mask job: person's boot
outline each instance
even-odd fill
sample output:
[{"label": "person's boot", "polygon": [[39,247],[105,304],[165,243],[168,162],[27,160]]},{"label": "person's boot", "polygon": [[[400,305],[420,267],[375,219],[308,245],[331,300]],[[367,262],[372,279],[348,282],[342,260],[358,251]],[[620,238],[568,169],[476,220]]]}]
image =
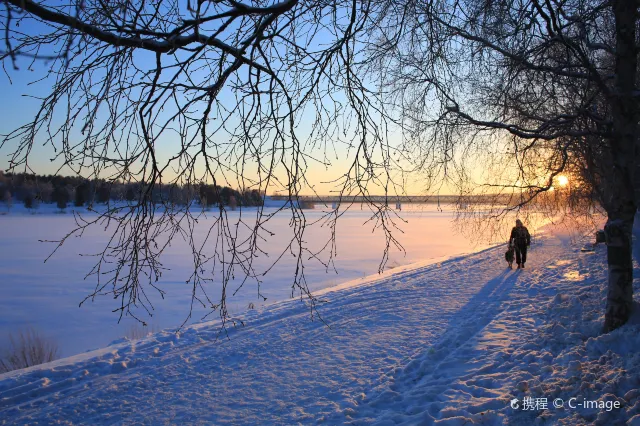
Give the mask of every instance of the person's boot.
[{"label": "person's boot", "polygon": [[521,265],[521,268],[524,269],[525,268],[525,264],[524,261]]}]

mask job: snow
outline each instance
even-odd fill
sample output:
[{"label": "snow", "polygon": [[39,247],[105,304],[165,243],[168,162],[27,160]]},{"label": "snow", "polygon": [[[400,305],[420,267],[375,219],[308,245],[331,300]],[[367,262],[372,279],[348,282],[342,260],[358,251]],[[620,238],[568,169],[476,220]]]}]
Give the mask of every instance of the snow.
[{"label": "snow", "polygon": [[[127,335],[132,328],[142,330],[132,318],[126,318],[118,325],[118,315],[112,312],[120,303],[108,297],[100,297],[79,307],[79,303],[94,290],[95,278],[83,279],[95,261],[95,257],[79,255],[96,253],[103,249],[108,235],[101,227],[92,228],[81,238],[70,238],[58,253],[43,263],[56,244],[37,242],[41,240],[59,240],[74,226],[73,207],[68,207],[63,215],[54,205],[44,204],[30,212],[21,205],[14,205],[9,214],[0,216],[0,290],[3,296],[0,303],[0,351],[9,334],[30,327],[58,342],[62,357],[102,347]],[[305,262],[305,275],[311,291],[338,286],[346,282],[377,274],[384,247],[384,239],[380,232],[372,232],[372,224],[365,224],[371,213],[357,208],[340,217],[337,226],[337,257],[335,263],[337,273],[312,260]],[[425,205],[401,212],[407,223],[396,220],[403,233],[396,231],[395,235],[405,247],[406,254],[392,248],[386,270],[400,270],[416,262],[432,263],[453,256],[485,248],[490,242],[475,247],[464,237],[456,233],[451,224],[452,210],[441,211],[434,205]],[[152,289],[146,290],[153,303],[153,318],[138,312],[154,331],[180,326],[188,315],[191,299],[191,286],[184,284],[191,274],[192,257],[186,243],[177,237],[162,261],[167,268],[158,284],[167,294],[164,300]],[[296,259],[288,254],[263,279],[260,289],[267,302],[258,297],[255,283],[248,282],[235,296],[229,296],[228,304],[231,314],[243,313],[250,304],[260,306],[291,298],[291,286]],[[265,242],[271,257],[261,256],[253,262],[258,271],[266,268],[291,235],[289,212],[283,211],[267,224],[274,235]],[[305,239],[311,244],[322,245],[330,235],[326,228],[311,226]],[[214,220],[215,210],[197,225],[196,236],[202,236]],[[192,322],[197,322],[210,311],[197,306]],[[322,210],[304,210],[309,221],[319,219]],[[221,290],[218,282],[209,285],[209,294],[216,298]],[[273,213],[280,201],[268,200],[266,213]],[[244,209],[243,218],[252,217],[256,209]],[[238,276],[229,287],[234,291],[241,281]],[[95,216],[84,209],[77,209],[82,215]],[[240,211],[228,213],[237,220]]]},{"label": "snow", "polygon": [[[139,341],[125,342],[39,366],[0,375],[0,418],[3,423],[141,423],[290,424],[294,423],[355,424],[427,424],[450,425],[477,424],[636,424],[640,423],[640,315],[637,308],[630,323],[611,333],[600,336],[606,291],[606,251],[601,244],[591,252],[581,252],[584,239],[570,238],[549,227],[535,239],[526,270],[506,270],[502,246],[436,263],[423,262],[321,291],[323,321],[311,321],[309,310],[296,301],[279,302],[240,313],[236,316],[246,324],[229,330],[229,336],[221,335],[217,321],[190,325],[177,334],[165,330]],[[526,410],[510,408],[510,401],[516,399],[521,406],[525,397],[548,399],[547,409]],[[601,408],[569,408],[569,400],[573,405],[589,400],[599,401]],[[554,408],[553,401],[561,397],[565,407]],[[622,407],[608,410],[616,401]]]}]

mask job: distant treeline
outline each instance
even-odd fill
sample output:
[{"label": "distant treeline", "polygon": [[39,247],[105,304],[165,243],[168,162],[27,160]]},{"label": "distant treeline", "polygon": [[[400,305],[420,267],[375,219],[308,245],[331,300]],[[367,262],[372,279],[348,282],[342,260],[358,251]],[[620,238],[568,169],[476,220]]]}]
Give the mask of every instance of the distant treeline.
[{"label": "distant treeline", "polygon": [[4,173],[0,170],[0,200],[10,204],[18,202],[23,203],[28,208],[37,207],[38,203],[55,203],[61,210],[71,203],[77,207],[108,203],[112,201],[122,201],[135,202],[146,199],[154,203],[167,203],[177,205],[185,205],[191,202],[196,202],[207,207],[220,204],[234,208],[238,206],[258,206],[263,204],[264,193],[255,189],[241,192],[226,186],[216,186],[208,184],[192,185],[155,185],[152,189],[146,183],[135,183],[115,182],[98,179],[91,180],[76,176],[40,175],[20,173]]},{"label": "distant treeline", "polygon": [[[390,195],[374,195],[362,196],[344,195],[340,196],[336,195],[326,195],[298,196],[299,200],[309,203],[322,204],[342,203],[346,204],[355,203],[368,203],[393,204],[398,203],[407,204],[412,203],[421,204],[425,203],[440,204],[476,204],[487,203],[488,200],[494,201],[497,196],[472,196],[450,195],[415,195],[409,196],[407,195],[401,196],[389,194]],[[279,194],[275,194],[270,197],[274,200],[287,200],[288,196]]]},{"label": "distant treeline", "polygon": [[[339,195],[326,195],[298,196],[299,203],[330,205],[336,203],[348,204],[369,203],[374,203],[391,205],[396,204],[434,204],[453,205],[464,210],[474,206],[485,206],[489,205],[510,207],[517,206],[527,197],[515,192],[511,193],[482,194],[474,195],[401,195],[371,195],[365,196]],[[576,204],[578,199],[583,200],[594,201],[593,195],[589,192],[590,188],[584,185],[578,187],[562,188],[546,193],[542,193],[539,197],[542,202],[550,198],[556,198],[561,194],[571,204]],[[270,196],[274,200],[287,200],[289,196],[274,194]]]}]

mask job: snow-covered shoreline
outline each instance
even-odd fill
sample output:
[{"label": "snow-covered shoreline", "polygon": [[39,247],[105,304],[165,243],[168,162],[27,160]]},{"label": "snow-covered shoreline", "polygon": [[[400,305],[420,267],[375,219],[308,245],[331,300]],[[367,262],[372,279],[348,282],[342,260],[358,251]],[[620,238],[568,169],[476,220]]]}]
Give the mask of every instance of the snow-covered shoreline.
[{"label": "snow-covered shoreline", "polygon": [[[239,317],[247,326],[232,329],[228,339],[220,334],[215,322],[191,326],[178,336],[166,331],[140,341],[123,343],[37,367],[0,376],[0,417],[2,423],[169,423],[284,424],[298,423],[353,424],[614,424],[640,424],[640,308],[629,324],[607,335],[599,335],[606,292],[606,249],[600,245],[594,252],[581,252],[582,242],[573,243],[567,237],[547,234],[537,238],[525,271],[506,271],[501,246],[431,265],[409,267],[367,280],[359,280],[322,293],[319,311],[324,321],[310,321],[308,309],[291,300],[249,311]],[[620,409],[552,407],[557,398],[575,403],[584,400],[619,401]],[[523,410],[525,398],[540,402],[537,410]],[[510,408],[510,400],[518,399],[519,409]],[[544,397],[548,408],[539,409]]]}]

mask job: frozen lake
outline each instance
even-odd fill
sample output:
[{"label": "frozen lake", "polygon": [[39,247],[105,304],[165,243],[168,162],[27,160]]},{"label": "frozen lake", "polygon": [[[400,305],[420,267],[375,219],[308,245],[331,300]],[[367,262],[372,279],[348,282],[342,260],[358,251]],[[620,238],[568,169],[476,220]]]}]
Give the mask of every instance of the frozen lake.
[{"label": "frozen lake", "polygon": [[[118,314],[111,311],[119,307],[119,302],[106,296],[78,305],[95,288],[95,277],[83,279],[95,261],[93,257],[79,256],[97,252],[103,247],[109,234],[96,227],[81,238],[70,239],[56,255],[44,263],[54,246],[38,240],[57,240],[73,228],[73,214],[56,214],[43,205],[35,215],[25,214],[16,206],[10,214],[0,216],[0,289],[2,296],[0,303],[0,342],[6,342],[7,333],[30,327],[57,341],[62,357],[103,346],[126,335],[137,323],[131,318],[124,318],[118,325]],[[436,262],[448,257],[482,249],[489,245],[475,245],[454,230],[452,210],[439,210],[436,205],[419,205],[403,211],[400,216],[407,222],[395,221],[402,231],[393,234],[405,248],[406,254],[391,247],[386,269],[391,269],[417,262]],[[309,288],[314,291],[377,273],[385,244],[384,236],[379,230],[374,232],[372,223],[367,223],[370,212],[353,208],[337,221],[337,255],[334,262],[337,273],[312,260],[305,261],[305,274]],[[164,257],[164,265],[167,269],[158,284],[167,294],[162,300],[152,288],[146,288],[153,302],[153,317],[147,320],[154,330],[179,326],[187,317],[191,300],[191,286],[184,284],[191,274],[192,258],[186,243],[176,238]],[[264,277],[259,291],[268,299],[265,303],[258,297],[256,284],[249,282],[233,296],[229,296],[228,303],[230,313],[245,311],[252,302],[256,306],[290,298],[295,259],[288,255]],[[285,212],[269,220],[268,229],[275,235],[263,245],[272,249],[271,257],[259,256],[255,261],[258,270],[270,264],[291,234],[289,213]],[[324,244],[329,234],[327,227],[313,226],[304,239],[311,244]],[[305,215],[310,222],[322,216],[321,210],[305,210]],[[219,283],[209,283],[208,291],[213,301],[219,293]],[[209,310],[196,308],[192,322],[198,322]],[[197,232],[202,233],[214,219],[201,220]],[[240,281],[236,280],[229,285],[232,293]],[[252,209],[244,209],[243,215],[250,214]]]}]

